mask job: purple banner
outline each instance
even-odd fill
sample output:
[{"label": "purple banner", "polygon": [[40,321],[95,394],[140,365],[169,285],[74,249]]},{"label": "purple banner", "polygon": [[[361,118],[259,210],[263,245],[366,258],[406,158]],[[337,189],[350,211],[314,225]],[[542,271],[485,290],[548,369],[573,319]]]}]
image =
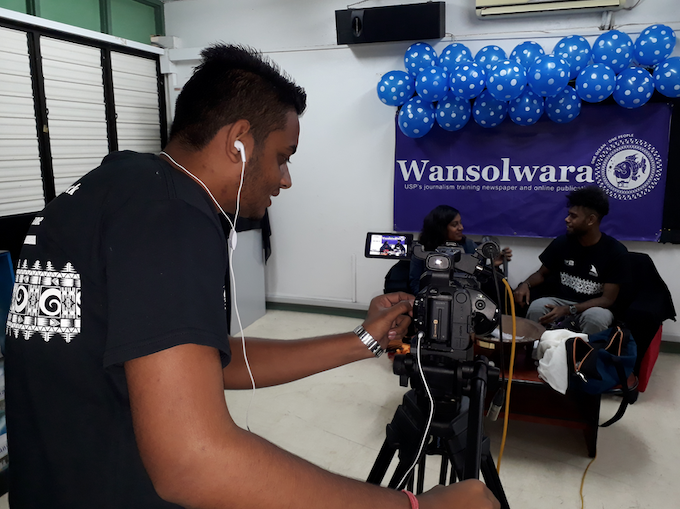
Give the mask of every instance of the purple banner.
[{"label": "purple banner", "polygon": [[394,205],[394,231],[420,231],[424,216],[437,205],[447,204],[460,210],[466,234],[537,237],[554,237],[565,232],[566,195],[574,189],[588,185],[598,185],[610,196],[610,214],[603,219],[602,230],[620,240],[658,240],[661,230],[669,139],[671,108],[668,104],[649,104],[631,111],[616,105],[593,105],[584,103],[580,116],[569,124],[557,124],[544,117],[532,126],[519,126],[507,119],[497,128],[482,128],[472,120],[460,131],[448,132],[436,125],[429,134],[419,139],[407,138],[395,123],[396,137]]}]

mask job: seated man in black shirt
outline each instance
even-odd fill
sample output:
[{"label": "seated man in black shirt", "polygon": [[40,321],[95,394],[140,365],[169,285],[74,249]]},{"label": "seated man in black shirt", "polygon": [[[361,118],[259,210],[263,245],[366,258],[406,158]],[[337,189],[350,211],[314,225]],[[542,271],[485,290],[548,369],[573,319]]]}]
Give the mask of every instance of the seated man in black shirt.
[{"label": "seated man in black shirt", "polygon": [[[554,239],[539,257],[542,263],[540,269],[518,285],[514,292],[515,301],[521,305],[530,304],[526,318],[548,326],[564,321],[564,317],[571,315],[584,333],[593,334],[609,327],[613,320],[612,307],[619,293],[620,285],[628,279],[628,260],[626,247],[600,230],[601,219],[610,211],[607,195],[597,186],[589,186],[572,192],[567,196],[569,211],[565,219],[567,233]],[[558,287],[555,296],[541,298],[530,303],[530,289],[543,283],[551,275],[559,275]]]}]

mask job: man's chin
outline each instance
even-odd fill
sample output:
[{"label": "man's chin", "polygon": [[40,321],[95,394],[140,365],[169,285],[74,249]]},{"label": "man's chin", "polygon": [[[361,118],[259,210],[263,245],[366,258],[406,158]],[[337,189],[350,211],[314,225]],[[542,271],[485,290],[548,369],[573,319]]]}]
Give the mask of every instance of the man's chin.
[{"label": "man's chin", "polygon": [[241,212],[240,216],[250,220],[261,220],[264,216],[268,207],[264,207],[266,208],[255,210],[245,210]]},{"label": "man's chin", "polygon": [[243,218],[255,221],[259,221],[260,220],[264,217],[265,213],[265,212],[258,213],[252,212],[254,213],[246,213],[241,215]]}]

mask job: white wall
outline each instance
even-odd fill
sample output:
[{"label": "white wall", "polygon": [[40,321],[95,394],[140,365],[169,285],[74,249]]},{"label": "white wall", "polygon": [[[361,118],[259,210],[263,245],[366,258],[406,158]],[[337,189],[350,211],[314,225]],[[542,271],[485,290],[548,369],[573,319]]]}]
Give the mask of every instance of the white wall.
[{"label": "white wall", "polygon": [[[394,133],[394,109],[379,103],[374,89],[382,73],[403,67],[403,54],[409,42],[349,46],[336,46],[334,11],[348,6],[340,1],[290,0],[285,2],[270,0],[183,0],[165,4],[166,32],[180,39],[182,49],[170,50],[177,86],[170,90],[170,102],[174,102],[179,88],[187,79],[202,47],[218,41],[248,44],[265,52],[295,79],[308,92],[308,109],[302,119],[299,150],[290,167],[294,186],[275,199],[271,209],[273,255],[267,265],[266,279],[268,300],[346,307],[366,307],[371,298],[381,292],[384,276],[392,262],[363,258],[365,232],[392,230]],[[446,31],[451,34],[441,41],[429,41],[438,52],[454,40],[465,43],[474,53],[488,44],[497,44],[509,52],[522,41],[535,40],[549,53],[561,37],[573,34],[584,35],[593,43],[603,16],[597,13],[498,20],[477,21],[472,0],[451,0],[447,2]],[[680,34],[680,14],[676,0],[641,1],[633,10],[614,13],[613,26],[635,37],[644,27],[657,22],[669,24]],[[680,279],[675,268],[680,260],[680,246],[626,241],[628,249],[650,253],[680,309]],[[510,284],[514,286],[538,267],[538,254],[549,243],[547,239],[503,238],[503,244],[512,246],[515,255],[510,267]],[[680,341],[680,323],[666,322],[664,339]],[[398,3],[373,1],[361,6],[372,7]]]}]

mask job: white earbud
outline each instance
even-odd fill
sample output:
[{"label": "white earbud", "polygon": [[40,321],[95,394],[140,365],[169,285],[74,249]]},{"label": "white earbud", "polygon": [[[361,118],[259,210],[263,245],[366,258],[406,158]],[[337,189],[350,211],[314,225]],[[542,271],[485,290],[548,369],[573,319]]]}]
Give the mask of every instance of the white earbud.
[{"label": "white earbud", "polygon": [[234,142],[234,146],[240,153],[243,164],[244,163],[246,162],[246,157],[245,148],[243,144],[239,139]]}]

